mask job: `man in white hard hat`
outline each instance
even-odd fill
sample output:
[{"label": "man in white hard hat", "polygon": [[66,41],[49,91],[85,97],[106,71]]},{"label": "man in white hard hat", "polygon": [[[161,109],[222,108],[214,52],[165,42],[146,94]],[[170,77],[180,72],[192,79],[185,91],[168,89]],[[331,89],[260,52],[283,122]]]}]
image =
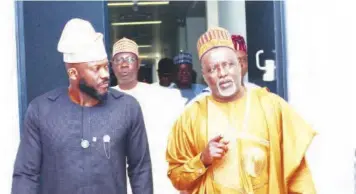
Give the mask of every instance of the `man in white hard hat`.
[{"label": "man in white hard hat", "polygon": [[96,194],[100,193],[111,194],[123,194],[127,193],[126,174],[126,160],[128,164],[128,174],[130,178],[133,194],[153,194],[151,164],[146,132],[141,109],[138,103],[133,97],[114,90],[108,89],[109,83],[108,61],[102,34],[96,32],[91,24],[87,21],[75,18],[70,20],[65,26],[58,44],[58,51],[62,53],[69,80],[69,87],[55,89],[34,99],[29,105],[24,122],[24,128],[14,168],[12,190],[12,194],[71,194],[77,193]]}]

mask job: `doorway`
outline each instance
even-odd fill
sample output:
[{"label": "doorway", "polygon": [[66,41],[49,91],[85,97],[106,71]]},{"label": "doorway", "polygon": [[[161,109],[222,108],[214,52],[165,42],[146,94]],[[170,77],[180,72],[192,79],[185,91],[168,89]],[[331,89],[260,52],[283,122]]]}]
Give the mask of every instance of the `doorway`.
[{"label": "doorway", "polygon": [[165,58],[169,58],[173,59],[181,50],[192,53],[194,57],[193,62],[193,67],[199,74],[198,82],[202,82],[200,71],[200,64],[197,58],[196,42],[201,33],[206,32],[206,22],[205,1],[152,1],[148,2],[138,1],[111,1],[107,2],[110,27],[109,26],[110,38],[110,48],[118,40],[124,37],[134,40],[138,44],[141,63],[145,65],[140,72],[140,75],[146,78],[150,78],[148,83],[153,83],[158,81],[157,66],[160,59]]}]

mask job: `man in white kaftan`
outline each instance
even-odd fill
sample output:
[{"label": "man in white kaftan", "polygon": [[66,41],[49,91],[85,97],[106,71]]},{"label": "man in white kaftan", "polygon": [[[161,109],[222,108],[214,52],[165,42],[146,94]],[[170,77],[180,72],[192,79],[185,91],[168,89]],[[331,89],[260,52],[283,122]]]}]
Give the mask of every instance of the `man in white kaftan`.
[{"label": "man in white kaftan", "polygon": [[[131,95],[136,98],[142,108],[150,149],[153,177],[154,189],[154,193],[163,194],[173,194],[178,192],[171,183],[166,174],[168,166],[165,160],[165,150],[169,132],[176,119],[184,108],[184,100],[181,98],[180,93],[177,89],[172,89],[139,82],[137,76],[139,68],[138,47],[135,42],[127,38],[123,38],[116,42],[113,47],[112,68],[118,81],[118,85],[113,88]],[[131,193],[130,189],[127,193]]]}]

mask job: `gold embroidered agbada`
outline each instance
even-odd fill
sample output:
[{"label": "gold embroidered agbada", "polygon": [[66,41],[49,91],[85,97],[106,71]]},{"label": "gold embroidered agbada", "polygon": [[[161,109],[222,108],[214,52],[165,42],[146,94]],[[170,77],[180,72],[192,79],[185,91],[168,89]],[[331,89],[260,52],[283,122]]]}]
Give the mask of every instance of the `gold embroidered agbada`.
[{"label": "gold embroidered agbada", "polygon": [[[308,147],[316,133],[301,118],[282,98],[261,88],[249,91],[241,98],[233,102],[227,103],[216,102],[211,96],[206,96],[189,106],[176,122],[169,137],[166,156],[169,164],[168,176],[175,187],[179,190],[184,190],[196,194],[278,194],[296,193],[311,194],[315,193],[313,181],[305,159],[305,153]],[[229,150],[222,160],[212,162],[214,163],[206,168],[200,160],[201,153],[207,145],[209,140],[219,134],[223,135],[225,139],[230,141]]]}]

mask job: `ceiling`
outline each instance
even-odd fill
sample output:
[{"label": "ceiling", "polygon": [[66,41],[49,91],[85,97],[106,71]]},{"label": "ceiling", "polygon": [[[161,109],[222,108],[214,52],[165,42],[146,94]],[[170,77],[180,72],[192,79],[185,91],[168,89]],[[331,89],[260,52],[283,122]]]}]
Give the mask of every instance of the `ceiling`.
[{"label": "ceiling", "polygon": [[[125,21],[133,21],[138,19],[142,20],[146,19],[148,20],[152,20],[165,19],[175,17],[175,18],[194,17],[205,17],[205,1],[169,1],[169,4],[165,5],[138,6],[136,11],[134,10],[134,6],[109,6],[110,15],[110,19],[112,22]],[[124,2],[131,2],[129,1],[110,1],[107,3]]]},{"label": "ceiling", "polygon": [[[120,38],[125,37],[135,40],[138,45],[150,45],[153,47],[147,48],[140,48],[140,53],[162,53],[166,46],[173,48],[176,47],[178,26],[184,25],[186,17],[206,17],[205,10],[205,1],[171,1],[166,5],[133,6],[132,5],[126,6],[109,6],[109,17],[110,23],[142,21],[149,21],[158,20],[163,22],[158,25],[146,25],[124,26],[111,26],[111,40],[112,44]],[[122,3],[125,2],[133,2],[131,1],[109,1],[109,3],[118,2]]]}]

